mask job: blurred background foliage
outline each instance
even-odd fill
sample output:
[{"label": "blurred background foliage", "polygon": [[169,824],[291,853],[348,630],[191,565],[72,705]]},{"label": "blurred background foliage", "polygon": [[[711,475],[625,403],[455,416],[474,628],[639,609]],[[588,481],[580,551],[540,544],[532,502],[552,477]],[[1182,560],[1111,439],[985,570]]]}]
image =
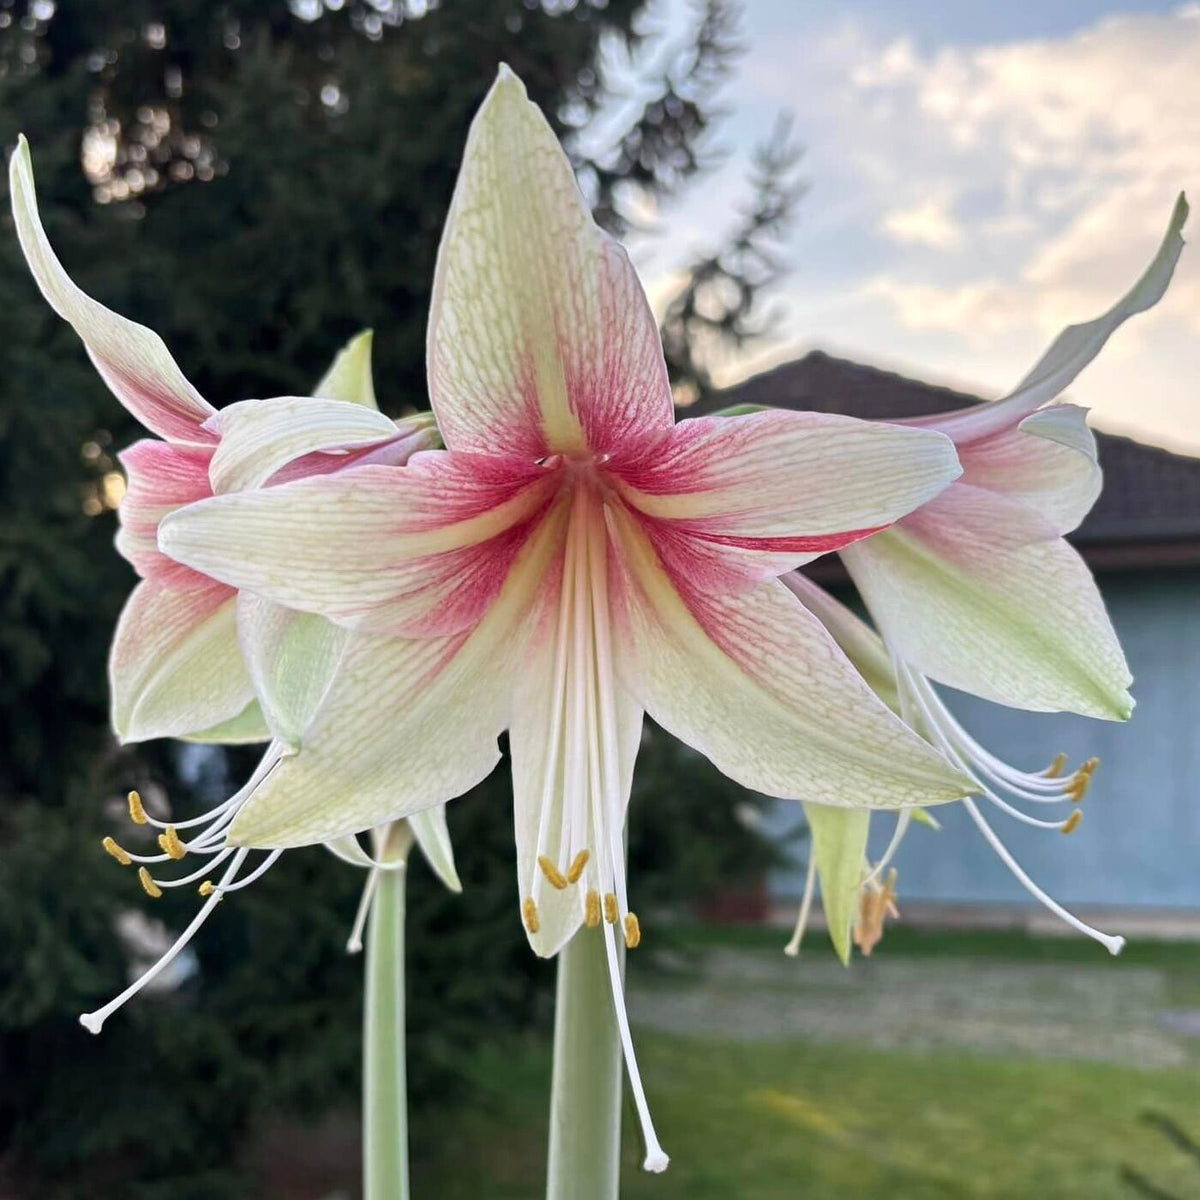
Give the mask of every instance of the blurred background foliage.
[{"label": "blurred background foliage", "polygon": [[[0,0],[0,139],[9,147],[22,130],[32,143],[45,225],[68,269],[89,293],[160,332],[188,375],[212,402],[307,391],[342,342],[364,326],[376,328],[376,387],[387,412],[425,406],[422,349],[434,255],[468,122],[501,61],[509,61],[565,137],[599,219],[618,233],[701,173],[713,154],[717,88],[738,55],[733,3],[697,4],[689,38],[667,42],[640,0],[226,0]],[[361,963],[342,950],[362,877],[317,850],[288,854],[263,882],[227,904],[194,942],[194,972],[176,990],[142,998],[92,1039],[75,1018],[120,989],[145,946],[187,922],[195,897],[170,895],[154,907],[98,847],[102,835],[121,830],[121,793],[134,785],[181,815],[246,774],[251,753],[216,754],[190,772],[174,746],[116,747],[107,728],[104,655],[133,574],[111,548],[122,481],[113,455],[141,432],[97,379],[75,337],[36,296],[7,218],[0,241],[0,512],[0,1190],[23,1197],[212,1200],[261,1194],[236,1165],[248,1131],[266,1113],[317,1116],[356,1102]],[[466,893],[451,898],[419,867],[411,885],[410,1012],[414,1104],[453,1088],[462,1055],[489,1033],[546,1019],[553,970],[528,954],[515,906],[508,778],[503,768],[449,813]],[[773,853],[754,833],[754,802],[663,735],[649,730],[633,808],[634,899],[645,914],[754,886]],[[681,283],[664,325],[675,385],[690,397],[708,387],[707,355],[758,330],[760,292],[776,275],[769,248],[799,197],[795,149],[784,126],[765,143],[747,207],[723,244],[679,254]]]}]

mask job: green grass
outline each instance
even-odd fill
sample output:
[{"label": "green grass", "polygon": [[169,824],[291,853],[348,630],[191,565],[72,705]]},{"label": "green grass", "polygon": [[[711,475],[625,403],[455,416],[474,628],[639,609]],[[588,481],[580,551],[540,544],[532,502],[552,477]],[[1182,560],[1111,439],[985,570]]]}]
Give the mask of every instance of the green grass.
[{"label": "green grass", "polygon": [[[800,1043],[739,1043],[645,1035],[640,1038],[642,1064],[662,1141],[674,1159],[666,1176],[648,1177],[637,1169],[636,1134],[627,1120],[622,1200],[848,1200],[949,1200],[968,1197],[995,1200],[1134,1200],[1118,1178],[1122,1164],[1132,1165],[1181,1197],[1200,1195],[1198,1168],[1138,1119],[1147,1110],[1167,1112],[1196,1132],[1200,1077],[1188,1070],[1142,1071],[1092,1063],[1011,1060],[956,1054],[917,1054]],[[458,1110],[427,1115],[415,1132],[417,1167],[414,1193],[449,1200],[527,1200],[542,1194],[549,1062],[544,1044],[516,1041],[490,1050],[477,1061],[473,1098]]]}]

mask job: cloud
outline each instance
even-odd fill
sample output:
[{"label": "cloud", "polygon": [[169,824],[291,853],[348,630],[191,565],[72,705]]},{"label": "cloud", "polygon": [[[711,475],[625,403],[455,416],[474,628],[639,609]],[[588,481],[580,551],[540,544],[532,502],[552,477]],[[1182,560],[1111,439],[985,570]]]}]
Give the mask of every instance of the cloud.
[{"label": "cloud", "polygon": [[883,232],[899,243],[924,245],[938,249],[949,249],[960,245],[963,240],[963,230],[944,202],[931,198],[912,207],[885,213],[880,226]]}]

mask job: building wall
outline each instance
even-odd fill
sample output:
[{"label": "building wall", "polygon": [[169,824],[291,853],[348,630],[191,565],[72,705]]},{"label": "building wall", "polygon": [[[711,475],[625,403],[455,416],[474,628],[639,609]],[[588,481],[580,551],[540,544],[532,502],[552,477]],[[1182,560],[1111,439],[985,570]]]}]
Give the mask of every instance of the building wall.
[{"label": "building wall", "polygon": [[[1102,760],[1084,805],[1083,823],[1071,836],[1030,828],[987,805],[986,817],[1032,877],[1060,900],[1077,904],[1182,907],[1200,909],[1200,573],[1132,574],[1101,579],[1102,589],[1134,674],[1135,713],[1126,725],[1064,715],[1022,713],[943,689],[943,695],[970,732],[1001,758],[1028,769],[1042,769],[1062,750],[1075,763],[1095,754]],[[1022,903],[1030,898],[988,847],[960,805],[937,809],[941,832],[913,825],[896,859],[902,896],[918,900],[985,903]],[[776,898],[797,896],[802,882],[800,866],[776,874],[770,884]],[[881,814],[874,822],[872,851],[881,852],[895,819]],[[780,801],[770,820],[781,830],[795,823],[795,806]]]}]

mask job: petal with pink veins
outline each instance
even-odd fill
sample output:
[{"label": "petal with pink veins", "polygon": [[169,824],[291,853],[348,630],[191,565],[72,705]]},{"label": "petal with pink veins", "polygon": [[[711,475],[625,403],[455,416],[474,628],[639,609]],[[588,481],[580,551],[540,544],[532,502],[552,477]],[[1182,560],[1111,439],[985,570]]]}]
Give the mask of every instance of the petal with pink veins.
[{"label": "petal with pink veins", "polygon": [[766,794],[835,806],[891,808],[947,802],[968,794],[970,782],[888,710],[865,683],[817,619],[776,579],[734,596],[679,590],[630,518],[623,519],[621,537],[627,582],[614,593],[624,598],[624,675],[629,687],[655,721],[704,754],[728,777]]},{"label": "petal with pink veins", "polygon": [[556,451],[609,453],[623,443],[673,423],[672,401],[658,331],[639,281],[623,249],[595,225],[563,151],[540,110],[527,99],[523,84],[503,66],[471,127],[436,266],[427,346],[430,398],[447,446],[457,450],[511,452],[537,457]]},{"label": "petal with pink veins", "polygon": [[1019,501],[960,483],[891,529],[841,552],[842,556],[883,637],[897,657],[937,681],[994,701],[1033,711],[1067,711],[1108,719],[1127,719],[1132,707],[1129,670],[1094,580],[1079,554],[1057,535],[1056,528]]},{"label": "petal with pink veins", "polygon": [[10,188],[14,221],[24,255],[38,285],[51,307],[77,331],[99,372],[115,395],[144,426],[170,441],[211,446],[216,437],[200,427],[215,412],[184,376],[159,336],[143,326],[121,317],[88,296],[71,281],[52,249],[39,220],[29,145],[22,136],[10,161]]},{"label": "petal with pink veins", "polygon": [[498,592],[534,518],[547,506],[557,482],[535,463],[494,456],[434,452],[416,455],[406,467],[362,466],[326,476],[299,480],[258,491],[219,496],[168,516],[159,529],[159,544],[166,554],[220,581],[300,610],[318,613],[364,631],[383,632],[416,625],[424,633],[457,631],[476,623]]},{"label": "petal with pink veins", "polygon": [[804,562],[870,535],[935,496],[961,473],[952,443],[941,435],[833,415],[773,410],[739,416],[689,419],[613,461],[622,496],[650,521],[664,547],[674,550],[682,564],[690,557],[689,575],[699,571],[720,587],[719,568],[757,579],[774,577]]},{"label": "petal with pink veins", "polygon": [[134,589],[121,614],[109,656],[112,722],[121,742],[136,742],[159,737],[177,737],[199,732],[239,716],[254,699],[253,688],[237,642],[234,592],[215,582],[204,588],[177,590],[146,579]]}]

